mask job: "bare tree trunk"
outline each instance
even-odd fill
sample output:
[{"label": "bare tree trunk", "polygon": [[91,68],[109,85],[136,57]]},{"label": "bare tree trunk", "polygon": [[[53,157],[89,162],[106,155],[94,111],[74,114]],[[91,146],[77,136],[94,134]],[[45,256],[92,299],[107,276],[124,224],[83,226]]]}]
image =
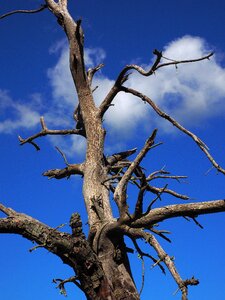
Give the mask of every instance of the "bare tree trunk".
[{"label": "bare tree trunk", "polygon": [[[104,156],[105,131],[102,125],[102,119],[115,97],[120,92],[129,93],[150,105],[157,114],[171,123],[195,142],[218,171],[225,174],[225,170],[221,168],[211,155],[206,145],[194,134],[185,128],[174,119],[164,112],[148,97],[138,91],[124,86],[123,84],[129,77],[128,70],[134,70],[145,76],[150,76],[155,73],[157,69],[171,65],[194,62],[211,58],[212,53],[198,59],[178,61],[171,59],[165,63],[161,63],[162,53],[155,49],[153,53],[157,56],[149,71],[144,70],[138,65],[127,65],[120,73],[114,85],[98,108],[94,103],[92,87],[91,88],[93,75],[103,66],[101,65],[86,71],[84,60],[84,48],[83,33],[80,20],[74,21],[67,9],[67,0],[45,0],[46,4],[35,10],[23,10],[13,11],[0,17],[1,19],[16,13],[36,13],[48,8],[56,17],[58,22],[65,32],[69,43],[69,53],[70,69],[78,97],[78,105],[75,110],[74,117],[76,128],[65,130],[48,130],[43,118],[40,119],[42,128],[40,132],[26,139],[19,138],[21,144],[30,143],[39,151],[38,145],[33,141],[37,138],[47,135],[58,135],[74,134],[81,135],[86,138],[87,146],[85,161],[80,164],[69,164],[63,169],[49,170],[42,175],[52,178],[60,179],[76,174],[83,175],[83,196],[87,211],[89,227],[89,235],[87,239],[83,234],[81,220],[79,214],[73,214],[70,221],[72,234],[64,233],[48,226],[29,216],[16,212],[0,203],[0,210],[8,217],[0,219],[0,233],[13,233],[18,234],[38,244],[31,251],[39,247],[43,247],[55,254],[71,267],[76,275],[66,280],[60,280],[59,288],[64,289],[64,283],[72,282],[80,288],[89,300],[139,300],[140,296],[136,288],[132,275],[127,254],[132,250],[127,248],[124,242],[124,236],[129,237],[140,257],[148,257],[165,272],[162,262],[167,267],[182,293],[182,300],[187,300],[188,290],[188,285],[197,285],[199,281],[194,278],[183,280],[176,269],[173,259],[166,253],[157,240],[155,235],[170,241],[165,234],[169,232],[156,229],[155,224],[167,219],[181,216],[193,220],[199,227],[200,225],[196,219],[198,215],[225,211],[225,200],[184,204],[178,204],[155,208],[151,208],[161,196],[165,193],[184,200],[189,199],[186,195],[182,195],[172,190],[167,189],[167,185],[161,188],[152,185],[151,181],[159,178],[176,179],[185,178],[185,176],[174,176],[162,169],[154,172],[147,177],[140,164],[147,153],[153,146],[157,131],[154,131],[133,161],[126,158],[135,153],[136,149],[129,150],[114,154],[108,158]],[[130,212],[127,200],[127,187],[130,182],[134,183],[139,191],[134,211]],[[154,249],[158,257],[157,259],[148,254],[143,252],[137,242],[138,239],[142,239]],[[110,201],[110,192],[113,192],[113,199],[117,206],[119,213],[118,220],[113,217]],[[145,210],[143,204],[145,192],[150,192],[154,197]],[[112,183],[111,179],[116,179],[116,186]]]}]

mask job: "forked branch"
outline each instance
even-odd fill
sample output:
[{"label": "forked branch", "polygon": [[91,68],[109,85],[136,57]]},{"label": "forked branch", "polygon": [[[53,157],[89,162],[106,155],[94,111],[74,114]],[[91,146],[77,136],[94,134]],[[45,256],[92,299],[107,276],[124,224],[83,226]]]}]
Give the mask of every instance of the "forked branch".
[{"label": "forked branch", "polygon": [[20,142],[20,145],[25,145],[23,144],[29,143],[33,145],[37,150],[40,150],[39,146],[35,143],[34,142],[35,139],[48,135],[74,135],[72,134],[79,135],[83,135],[83,131],[80,129],[69,129],[51,130],[47,128],[43,117],[42,118],[41,116],[40,121],[42,128],[42,130],[36,134],[33,135],[25,139],[24,139],[20,136],[18,137]]},{"label": "forked branch", "polygon": [[100,64],[93,68],[88,69],[87,74],[88,80],[90,85],[91,85],[93,78],[93,77],[97,71],[99,71],[103,66],[104,68],[104,64],[100,63],[102,64]]},{"label": "forked branch", "polygon": [[143,76],[147,77],[152,75],[153,74],[160,68],[172,65],[178,66],[176,65],[180,64],[193,63],[208,59],[214,54],[213,52],[200,58],[195,59],[183,60],[172,60],[172,58],[169,62],[160,64],[162,58],[166,59],[168,59],[163,56],[162,52],[155,49],[153,52],[154,55],[156,55],[156,58],[150,69],[146,71],[140,66],[134,64],[125,66],[118,76],[113,86],[101,104],[99,108],[99,114],[102,118],[107,109],[111,106],[111,104],[118,93],[122,90],[123,84],[123,83],[127,81],[130,74],[129,75],[128,71],[135,70],[136,71]]},{"label": "forked branch", "polygon": [[122,177],[116,188],[114,195],[114,198],[117,204],[120,211],[121,217],[124,217],[124,215],[127,211],[126,212],[127,207],[126,200],[126,193],[127,185],[133,173],[137,168],[147,153],[153,145],[156,136],[157,130],[155,129],[152,134],[146,142],[144,146],[132,163],[130,165]]}]

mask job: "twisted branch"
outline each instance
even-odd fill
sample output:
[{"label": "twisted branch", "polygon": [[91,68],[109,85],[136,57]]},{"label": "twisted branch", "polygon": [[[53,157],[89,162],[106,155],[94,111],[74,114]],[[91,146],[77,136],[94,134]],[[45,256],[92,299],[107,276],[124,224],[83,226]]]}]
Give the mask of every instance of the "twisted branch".
[{"label": "twisted branch", "polygon": [[181,64],[198,62],[203,60],[210,59],[210,57],[214,54],[213,52],[207,55],[200,58],[187,60],[171,60],[170,62],[166,63],[161,63],[160,65],[161,58],[167,59],[163,57],[162,52],[155,49],[152,53],[157,56],[156,57],[155,61],[149,70],[145,70],[141,67],[137,65],[134,64],[125,66],[120,73],[117,78],[114,85],[113,86],[101,104],[99,108],[99,115],[102,117],[107,110],[110,106],[116,95],[121,91],[122,91],[123,83],[127,81],[130,74],[127,74],[128,71],[133,70],[137,71],[141,75],[146,77],[150,76],[155,73],[155,71],[159,69],[160,68],[172,65],[176,65]]}]

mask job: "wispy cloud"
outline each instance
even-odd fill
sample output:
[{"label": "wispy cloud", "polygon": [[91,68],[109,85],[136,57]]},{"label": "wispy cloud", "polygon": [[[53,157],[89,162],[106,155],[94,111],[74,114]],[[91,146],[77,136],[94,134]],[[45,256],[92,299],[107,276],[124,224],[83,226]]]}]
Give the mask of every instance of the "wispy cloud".
[{"label": "wispy cloud", "polygon": [[24,104],[19,101],[14,101],[7,91],[0,90],[0,121],[0,133],[10,133],[21,128],[32,128],[38,124],[40,116],[39,115],[38,110],[41,104],[40,103],[41,98],[39,94],[35,94],[31,96],[29,104]]},{"label": "wispy cloud", "polygon": [[[225,112],[225,70],[217,61],[215,56],[210,59],[210,61],[203,61],[196,63],[181,65],[175,70],[174,66],[162,69],[157,72],[156,76],[150,79],[149,89],[148,94],[152,96],[155,101],[160,105],[170,114],[176,118],[185,125],[190,126],[196,125],[200,122]],[[198,37],[185,36],[172,42],[165,47],[164,52],[164,56],[174,59],[189,59],[201,57],[209,53],[210,50],[206,42],[202,39]],[[146,92],[146,84],[144,88]]]},{"label": "wispy cloud", "polygon": [[[199,124],[199,122],[224,112],[225,108],[225,70],[216,60],[214,56],[210,61],[206,61],[185,65],[180,65],[176,70],[174,66],[159,69],[155,75],[149,78],[145,78],[136,72],[131,75],[127,85],[136,89],[144,93],[150,97],[167,112],[187,126],[193,126]],[[105,117],[105,125],[112,131],[117,132],[125,138],[134,132],[138,125],[148,120],[149,125],[161,127],[165,132],[169,132],[171,127],[165,122],[160,121],[151,110],[139,100],[130,95],[120,93],[113,102],[114,106],[111,107]],[[75,100],[73,84],[68,69],[68,51],[66,47],[61,45],[61,54],[56,66],[49,71],[49,74],[55,99],[63,104],[68,103],[74,106]],[[205,41],[199,37],[186,36],[173,41],[165,46],[163,53],[165,57],[177,60],[199,58],[206,54],[211,50]],[[101,72],[95,76],[93,83],[93,87],[98,86],[94,94],[95,101],[99,104],[103,99],[113,85],[114,81]],[[93,66],[100,62],[104,59],[105,53],[100,49],[86,49],[86,60],[89,66]],[[142,66],[148,70],[149,65]],[[100,58],[97,62],[95,58]]]},{"label": "wispy cloud", "polygon": [[[137,89],[152,98],[161,108],[187,126],[196,126],[201,122],[225,112],[225,70],[217,60],[215,55],[210,60],[191,64],[179,65],[177,69],[173,66],[159,69],[156,74],[148,78],[142,76],[134,71],[127,82],[127,86]],[[77,97],[69,69],[68,50],[65,41],[61,41],[49,51],[59,56],[56,64],[47,73],[52,94],[52,110],[45,113],[46,122],[56,126],[73,126],[72,113],[77,102]],[[112,106],[106,114],[104,124],[115,136],[121,136],[115,147],[136,132],[140,126],[144,128],[154,126],[160,127],[165,132],[169,133],[171,127],[157,117],[150,107],[129,94],[119,93],[115,99]],[[30,128],[35,126],[39,121],[39,117],[41,98],[39,94],[34,95],[28,106],[12,100],[8,93],[0,90],[0,110],[4,121],[0,122],[0,132],[11,132],[19,127]],[[189,59],[198,58],[210,52],[210,48],[205,41],[199,37],[185,36],[167,44],[163,50],[163,55],[171,59]],[[93,87],[98,86],[98,88],[94,93],[95,102],[99,105],[115,82],[106,76],[103,69],[96,74],[93,83]],[[85,49],[85,60],[88,67],[92,67],[104,61],[106,55],[104,51],[99,49]],[[69,140],[72,151],[82,152],[85,146],[84,141],[76,137]],[[60,140],[65,151],[67,146]],[[143,68],[147,69],[151,66],[147,64]],[[51,141],[57,142],[55,138]]]}]

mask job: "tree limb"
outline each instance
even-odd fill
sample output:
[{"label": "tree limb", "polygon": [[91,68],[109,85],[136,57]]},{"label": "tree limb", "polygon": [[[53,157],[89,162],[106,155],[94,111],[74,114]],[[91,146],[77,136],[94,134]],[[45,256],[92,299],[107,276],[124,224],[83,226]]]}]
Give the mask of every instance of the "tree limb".
[{"label": "tree limb", "polygon": [[200,202],[185,204],[180,204],[170,205],[159,208],[152,209],[147,215],[140,218],[132,223],[132,227],[148,227],[165,220],[170,218],[179,217],[185,217],[185,216],[189,217],[194,218],[199,215],[211,214],[212,213],[225,212],[225,200],[213,200],[215,201]]},{"label": "tree limb", "polygon": [[124,226],[122,227],[125,233],[126,234],[130,237],[134,239],[140,238],[143,239],[151,245],[155,250],[158,255],[159,259],[164,262],[178,286],[182,293],[182,300],[187,300],[188,290],[188,285],[196,285],[200,282],[193,277],[191,279],[183,280],[178,272],[176,268],[173,260],[165,251],[155,237],[151,234],[143,231],[144,230],[138,229],[133,229],[128,226]]},{"label": "tree limb", "polygon": [[157,130],[155,129],[152,134],[146,142],[143,148],[139,153],[135,159],[130,165],[124,174],[122,178],[117,186],[115,190],[114,197],[115,200],[118,206],[120,211],[121,217],[125,214],[127,210],[126,197],[126,192],[127,184],[136,168],[137,168],[151,147],[154,143],[155,135],[156,137]]},{"label": "tree limb", "polygon": [[82,223],[79,214],[74,214],[71,216],[70,225],[72,229],[72,235],[64,232],[60,232],[56,229],[52,228],[29,216],[28,215],[19,213],[10,208],[5,207],[3,204],[0,204],[0,210],[7,214],[8,218],[0,218],[0,233],[12,233],[21,235],[31,241],[35,241],[37,244],[42,246],[62,259],[63,262],[72,267],[77,274],[83,291],[85,292],[87,298],[98,299],[103,299],[102,294],[107,283],[102,267],[96,255],[91,248],[88,242],[86,241],[85,236],[82,231]]},{"label": "tree limb", "polygon": [[125,159],[129,156],[135,153],[137,149],[138,148],[134,148],[134,149],[127,150],[122,152],[116,153],[111,155],[106,158],[107,163],[111,166],[112,166],[118,162]]},{"label": "tree limb", "polygon": [[211,53],[207,55],[200,58],[187,60],[172,60],[169,62],[160,64],[161,58],[168,59],[164,57],[163,58],[162,52],[161,52],[156,49],[152,53],[157,56],[156,57],[155,61],[149,70],[145,71],[142,67],[139,66],[134,64],[125,66],[121,72],[120,73],[115,82],[115,83],[101,104],[99,108],[99,115],[102,117],[107,110],[110,106],[115,97],[122,89],[121,89],[123,84],[128,78],[130,74],[126,73],[131,70],[135,70],[140,74],[147,77],[152,75],[153,74],[154,74],[157,69],[171,65],[175,65],[187,63],[191,63],[200,61],[208,59],[214,54],[212,53]]},{"label": "tree limb", "polygon": [[24,139],[20,136],[18,136],[19,142],[20,140],[20,145],[25,145],[23,144],[29,143],[33,145],[37,150],[40,150],[39,146],[35,143],[33,141],[38,138],[41,137],[48,135],[70,135],[74,134],[79,135],[83,135],[83,131],[79,129],[69,129],[51,130],[46,127],[43,116],[42,118],[41,116],[40,120],[42,128],[42,130],[38,133],[31,136],[25,139]]},{"label": "tree limb", "polygon": [[159,64],[156,68],[155,70],[156,70],[163,67],[173,65],[175,65],[189,63],[197,62],[208,59],[209,60],[214,54],[214,52],[213,52],[209,53],[209,54],[197,59],[181,60],[177,60],[169,59],[163,56],[162,57],[167,60],[171,60],[169,61],[171,62]]},{"label": "tree limb", "polygon": [[57,179],[68,178],[72,175],[83,175],[84,164],[69,164],[66,168],[62,169],[53,169],[46,171],[41,175],[46,176],[50,179],[54,178]]},{"label": "tree limb", "polygon": [[166,193],[171,195],[177,198],[183,199],[184,200],[188,200],[189,198],[188,196],[181,194],[178,193],[172,190],[165,188],[161,188],[155,187],[148,185],[146,189],[147,190],[151,192],[153,192],[153,193],[158,195],[159,194]]},{"label": "tree limb", "polygon": [[20,13],[27,14],[32,14],[37,13],[42,11],[48,7],[46,4],[44,4],[40,6],[40,8],[32,10],[15,10],[7,13],[0,16],[0,20],[1,19],[5,18],[14,14]]},{"label": "tree limb", "polygon": [[158,115],[167,120],[173,125],[181,131],[192,138],[197,145],[204,153],[213,166],[220,172],[225,175],[225,169],[222,168],[215,160],[209,152],[209,150],[207,146],[200,138],[190,131],[188,130],[179,123],[173,118],[160,109],[150,98],[143,94],[133,89],[125,87],[122,87],[122,90],[127,93],[129,93],[139,98],[143,101],[148,103]]},{"label": "tree limb", "polygon": [[37,244],[42,245],[48,250],[58,255],[65,263],[66,259],[66,255],[65,257],[62,251],[62,254],[59,249],[65,247],[66,250],[71,247],[71,241],[70,235],[66,233],[62,233],[56,230],[25,214],[19,213],[10,208],[5,207],[3,204],[0,204],[0,210],[5,213],[9,217],[5,218],[0,218],[0,233],[11,233],[18,234],[26,238],[31,241],[35,241]]}]

